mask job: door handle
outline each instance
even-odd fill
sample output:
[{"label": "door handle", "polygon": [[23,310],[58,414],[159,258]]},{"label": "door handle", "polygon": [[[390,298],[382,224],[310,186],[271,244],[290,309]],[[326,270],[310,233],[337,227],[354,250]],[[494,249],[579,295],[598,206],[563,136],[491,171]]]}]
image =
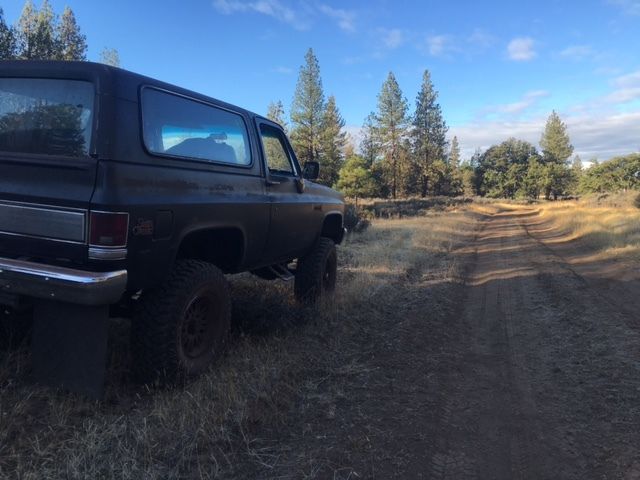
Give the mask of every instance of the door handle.
[{"label": "door handle", "polygon": [[269,186],[273,186],[280,185],[281,183],[280,181],[270,180],[271,179],[266,179],[266,185]]}]

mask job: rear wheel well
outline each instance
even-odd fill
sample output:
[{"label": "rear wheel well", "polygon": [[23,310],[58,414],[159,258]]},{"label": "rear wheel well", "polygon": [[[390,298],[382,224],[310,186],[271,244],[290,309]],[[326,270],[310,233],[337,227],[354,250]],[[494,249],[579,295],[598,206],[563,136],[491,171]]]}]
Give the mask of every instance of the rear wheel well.
[{"label": "rear wheel well", "polygon": [[325,217],[322,228],[321,235],[322,237],[326,237],[331,239],[337,244],[341,243],[343,235],[343,222],[342,215],[335,213],[336,214],[331,214]]},{"label": "rear wheel well", "polygon": [[225,273],[229,273],[237,271],[242,259],[244,252],[244,235],[238,228],[220,228],[218,229],[210,229],[197,231],[189,234],[183,239],[180,245],[177,256],[177,260],[186,259],[201,260],[215,265]]}]

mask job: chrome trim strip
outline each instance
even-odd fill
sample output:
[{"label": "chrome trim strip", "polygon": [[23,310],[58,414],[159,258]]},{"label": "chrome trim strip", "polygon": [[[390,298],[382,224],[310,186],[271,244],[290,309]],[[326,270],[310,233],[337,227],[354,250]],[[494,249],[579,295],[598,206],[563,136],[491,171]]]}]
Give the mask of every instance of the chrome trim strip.
[{"label": "chrome trim strip", "polygon": [[31,207],[40,208],[47,210],[69,211],[70,212],[86,213],[88,211],[86,209],[71,207],[62,206],[47,204],[21,202],[1,199],[0,204],[4,204],[11,205]]},{"label": "chrome trim strip", "polygon": [[95,247],[89,247],[88,252],[88,258],[98,260],[121,260],[126,259],[127,255],[127,248],[117,248]]},{"label": "chrome trim strip", "polygon": [[45,237],[33,235],[23,234],[12,232],[0,231],[0,235],[18,236],[21,237],[30,238],[49,241],[54,242],[71,244],[78,245],[86,245],[86,242],[83,241],[81,242],[69,240],[63,240],[55,238]]},{"label": "chrome trim strip", "polygon": [[7,293],[85,305],[107,305],[118,301],[126,289],[128,275],[126,270],[121,270],[109,272],[92,272],[14,259],[0,258],[0,290]]},{"label": "chrome trim strip", "polygon": [[0,231],[11,233],[34,236],[40,238],[49,238],[53,240],[71,241],[78,243],[84,243],[86,239],[86,211],[80,210],[72,210],[61,208],[46,208],[29,204],[0,201]]}]

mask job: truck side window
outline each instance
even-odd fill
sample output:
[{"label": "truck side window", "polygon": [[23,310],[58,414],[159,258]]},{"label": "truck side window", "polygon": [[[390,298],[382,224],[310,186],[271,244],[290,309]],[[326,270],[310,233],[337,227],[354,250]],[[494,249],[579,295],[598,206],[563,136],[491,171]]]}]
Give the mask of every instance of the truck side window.
[{"label": "truck side window", "polygon": [[145,87],[142,92],[144,141],[149,152],[158,154],[240,166],[247,166],[251,164],[251,160],[247,128],[241,115],[221,108],[177,95]]},{"label": "truck side window", "polygon": [[259,127],[268,169],[270,173],[278,175],[288,175],[295,176],[296,172],[282,137],[283,133],[277,129],[264,124]]}]

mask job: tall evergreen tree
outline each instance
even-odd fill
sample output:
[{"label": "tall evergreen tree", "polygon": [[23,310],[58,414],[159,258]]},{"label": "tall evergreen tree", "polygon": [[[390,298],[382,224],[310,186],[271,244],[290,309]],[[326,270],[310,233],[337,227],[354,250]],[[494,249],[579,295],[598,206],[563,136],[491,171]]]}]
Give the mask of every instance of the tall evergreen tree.
[{"label": "tall evergreen tree", "polygon": [[378,111],[376,117],[376,129],[378,133],[381,147],[381,152],[384,156],[386,176],[392,198],[396,198],[398,190],[399,180],[398,176],[399,172],[400,149],[407,132],[407,114],[408,106],[394,75],[390,72],[378,96]]},{"label": "tall evergreen tree", "polygon": [[544,187],[545,196],[548,200],[553,194],[554,199],[565,193],[570,186],[570,182],[571,175],[568,169],[567,161],[573,152],[573,147],[570,141],[566,126],[554,110],[547,120],[544,131],[541,137],[540,144],[543,154],[543,159],[546,165]]},{"label": "tall evergreen tree", "polygon": [[87,52],[86,36],[82,34],[76,21],[74,13],[69,7],[65,7],[60,23],[57,27],[57,59],[69,61],[81,61],[86,60],[86,50]]},{"label": "tall evergreen tree", "polygon": [[287,126],[285,118],[285,113],[283,103],[279,100],[276,102],[271,102],[268,107],[267,118],[277,123],[282,126],[285,131],[287,131]]},{"label": "tall evergreen tree", "polygon": [[36,8],[31,0],[27,0],[23,8],[16,30],[17,58],[27,60],[48,60],[58,58],[58,40],[56,34],[57,18],[48,0],[44,0],[39,10]]},{"label": "tall evergreen tree", "polygon": [[16,52],[16,41],[14,29],[6,24],[2,8],[0,8],[0,60],[5,60],[14,59]]},{"label": "tall evergreen tree", "polygon": [[119,54],[116,49],[112,48],[104,47],[100,54],[100,61],[101,63],[115,67],[119,67],[121,66]]},{"label": "tall evergreen tree", "polygon": [[37,13],[35,37],[35,43],[32,51],[33,59],[44,60],[56,58],[57,48],[56,36],[55,35],[56,17],[51,6],[47,0],[43,0],[43,3]]},{"label": "tall evergreen tree", "polygon": [[21,59],[33,59],[36,51],[36,34],[38,23],[38,13],[36,8],[31,0],[27,0],[24,6],[20,17],[18,21],[16,33],[17,49],[17,56]]},{"label": "tall evergreen tree", "polygon": [[313,51],[310,47],[305,56],[305,63],[301,66],[291,109],[291,122],[292,126],[291,139],[298,158],[304,163],[308,161],[319,161],[320,145],[323,115],[325,103],[319,64]]},{"label": "tall evergreen tree", "polygon": [[343,150],[346,144],[346,134],[343,130],[345,123],[336,105],[335,97],[333,95],[328,98],[322,121],[321,138],[320,140],[321,156],[320,182],[331,187],[337,182],[340,170],[344,161]]},{"label": "tall evergreen tree", "polygon": [[583,164],[580,155],[575,155],[572,162],[571,169],[571,180],[570,191],[574,194],[578,193],[580,182],[583,175]]},{"label": "tall evergreen tree", "polygon": [[376,129],[376,115],[372,112],[365,119],[362,129],[362,138],[360,144],[360,150],[363,157],[367,163],[368,168],[371,168],[373,164],[377,159],[380,151],[380,147],[379,136]]},{"label": "tall evergreen tree", "polygon": [[546,163],[552,162],[564,165],[573,152],[573,147],[570,141],[566,126],[554,110],[547,120],[540,142],[540,146],[542,150],[544,159]]},{"label": "tall evergreen tree", "polygon": [[417,164],[420,177],[421,195],[426,196],[431,186],[430,182],[441,176],[444,172],[438,166],[444,163],[447,143],[446,136],[448,129],[442,115],[441,108],[437,101],[438,92],[434,89],[429,71],[425,69],[421,89],[416,98],[416,109],[413,121],[412,135],[415,160]]},{"label": "tall evergreen tree", "polygon": [[457,136],[454,136],[451,142],[450,150],[449,155],[449,163],[453,169],[458,169],[460,165],[460,149],[458,141]]}]

